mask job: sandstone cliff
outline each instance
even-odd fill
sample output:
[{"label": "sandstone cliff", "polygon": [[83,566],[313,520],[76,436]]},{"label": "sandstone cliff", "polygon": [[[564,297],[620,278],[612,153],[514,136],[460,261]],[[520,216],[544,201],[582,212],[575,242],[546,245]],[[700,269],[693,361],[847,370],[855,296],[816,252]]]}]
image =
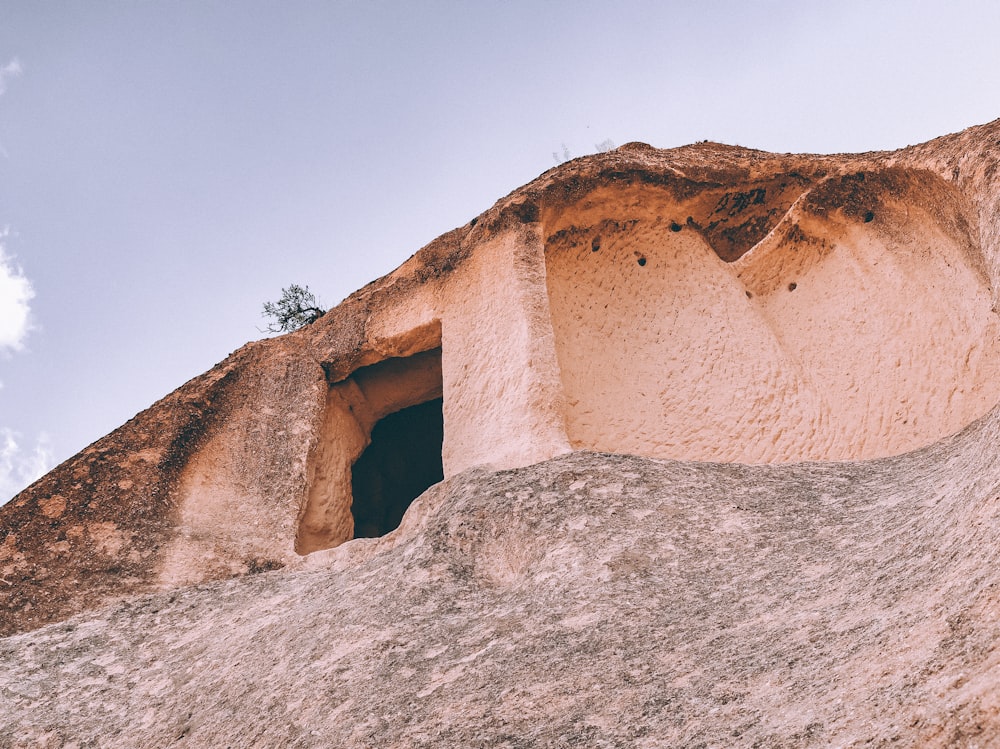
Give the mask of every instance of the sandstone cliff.
[{"label": "sandstone cliff", "polygon": [[[1000,485],[993,448],[1000,395],[999,121],[896,152],[831,156],[783,155],[706,143],[665,151],[634,143],[549,170],[297,333],[247,345],[48,474],[0,509],[0,636],[3,724],[11,744],[98,736],[99,726],[73,714],[75,703],[100,710],[108,744],[219,743],[228,705],[252,704],[230,735],[265,745],[618,745],[890,742],[937,743],[1000,735],[989,692],[996,584],[990,532]],[[404,516],[413,497],[444,478]]]}]

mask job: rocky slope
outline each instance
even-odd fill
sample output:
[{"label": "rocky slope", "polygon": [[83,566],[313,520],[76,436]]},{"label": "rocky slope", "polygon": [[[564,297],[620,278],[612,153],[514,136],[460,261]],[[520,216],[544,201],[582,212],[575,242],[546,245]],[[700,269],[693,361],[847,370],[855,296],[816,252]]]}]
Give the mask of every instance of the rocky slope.
[{"label": "rocky slope", "polygon": [[659,461],[620,455],[577,453],[522,469],[501,472],[469,471],[432,489],[413,505],[401,529],[384,539],[362,539],[309,557],[297,567],[140,598],[0,641],[0,746],[236,746],[339,747],[991,746],[1000,738],[1000,698],[996,689],[1000,600],[1000,457],[990,447],[1000,436],[1000,414],[995,412],[954,438],[903,456],[867,462],[755,466]]}]

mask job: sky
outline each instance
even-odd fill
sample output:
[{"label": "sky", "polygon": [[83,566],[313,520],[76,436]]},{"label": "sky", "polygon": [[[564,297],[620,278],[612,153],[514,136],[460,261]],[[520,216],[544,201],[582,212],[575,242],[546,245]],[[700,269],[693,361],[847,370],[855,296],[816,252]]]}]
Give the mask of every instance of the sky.
[{"label": "sky", "polygon": [[592,153],[600,143],[642,141],[664,149],[706,139],[781,152],[833,153],[897,148],[1000,118],[1000,2],[767,1],[560,2],[491,0],[397,2],[153,0],[0,1],[0,502],[245,343],[265,336],[261,307],[292,283],[309,286],[328,307],[393,268],[435,237],[469,220],[564,156]]}]

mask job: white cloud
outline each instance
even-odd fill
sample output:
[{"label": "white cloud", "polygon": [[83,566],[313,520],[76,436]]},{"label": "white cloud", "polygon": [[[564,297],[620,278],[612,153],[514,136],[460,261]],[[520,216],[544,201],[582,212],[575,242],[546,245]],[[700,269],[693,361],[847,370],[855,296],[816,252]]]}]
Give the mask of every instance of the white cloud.
[{"label": "white cloud", "polygon": [[6,91],[7,80],[11,78],[19,76],[22,72],[22,67],[20,62],[16,57],[0,68],[0,95]]},{"label": "white cloud", "polygon": [[[0,243],[0,354],[7,350],[20,350],[31,327],[29,302],[35,295],[31,284],[17,265],[6,254],[2,243]],[[0,241],[7,233],[0,232]]]},{"label": "white cloud", "polygon": [[20,444],[20,434],[8,428],[0,428],[0,505],[5,503],[24,488],[51,469],[54,463],[54,457],[48,437],[44,433],[39,436],[33,448],[27,449]]}]

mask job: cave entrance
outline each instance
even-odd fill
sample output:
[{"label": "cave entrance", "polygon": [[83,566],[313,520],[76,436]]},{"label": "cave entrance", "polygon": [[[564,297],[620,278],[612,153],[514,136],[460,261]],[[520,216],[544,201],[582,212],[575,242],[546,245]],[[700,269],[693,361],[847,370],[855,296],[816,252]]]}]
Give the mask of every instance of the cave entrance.
[{"label": "cave entrance", "polygon": [[436,399],[402,409],[386,416],[377,422],[371,432],[371,443],[352,466],[352,513],[354,520],[354,538],[382,536],[398,527],[406,510],[413,500],[434,484],[443,480],[442,446],[443,440],[443,398]]},{"label": "cave entrance", "polygon": [[432,484],[442,480],[443,406],[442,356],[440,347],[405,356],[389,358],[357,369],[348,377],[329,386],[322,424],[315,447],[310,453],[307,473],[308,491],[299,515],[295,549],[299,555],[332,548],[354,538],[380,536],[396,528],[409,504]]}]

